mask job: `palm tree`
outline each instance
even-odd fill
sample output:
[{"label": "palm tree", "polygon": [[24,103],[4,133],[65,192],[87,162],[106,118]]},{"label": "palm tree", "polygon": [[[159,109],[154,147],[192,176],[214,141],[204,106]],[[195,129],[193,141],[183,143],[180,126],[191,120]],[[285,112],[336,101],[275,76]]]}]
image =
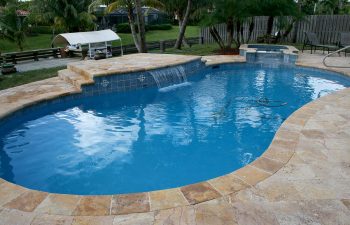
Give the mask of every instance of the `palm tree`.
[{"label": "palm tree", "polygon": [[62,28],[69,32],[85,31],[93,29],[94,25],[95,16],[88,12],[88,8],[91,2],[90,0],[33,0],[31,6],[31,11],[35,20],[39,22],[45,22],[53,25],[53,28]]},{"label": "palm tree", "polygon": [[[144,23],[144,19],[142,15],[142,8],[141,10],[142,5],[145,5],[157,8],[162,8],[164,5],[160,1],[156,0],[94,0],[90,5],[90,12],[92,12],[95,7],[102,4],[107,4],[107,12],[112,12],[117,9],[127,9],[128,20],[130,28],[134,43],[139,52],[147,52],[146,43],[146,39]],[[134,12],[136,11],[137,16],[135,18]],[[137,33],[136,26],[139,28]]]},{"label": "palm tree", "polygon": [[17,14],[17,10],[19,6],[19,2],[16,0],[10,0],[12,1],[8,1],[5,7],[0,15],[0,20],[1,36],[4,38],[17,44],[18,48],[22,51],[23,51],[23,45],[25,38],[25,31],[27,27],[26,19],[22,20]]}]

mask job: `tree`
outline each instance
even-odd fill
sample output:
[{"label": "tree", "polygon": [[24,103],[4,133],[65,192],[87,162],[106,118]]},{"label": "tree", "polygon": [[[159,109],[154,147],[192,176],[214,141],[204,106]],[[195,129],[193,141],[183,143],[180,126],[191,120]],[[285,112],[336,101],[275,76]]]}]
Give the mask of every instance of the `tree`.
[{"label": "tree", "polygon": [[7,1],[7,3],[5,7],[0,15],[0,20],[1,36],[4,38],[17,44],[18,48],[22,51],[23,51],[23,44],[25,40],[25,33],[27,26],[26,19],[22,19],[18,16],[17,11],[20,6],[20,3],[16,0],[10,0],[12,1]]},{"label": "tree", "polygon": [[177,49],[181,49],[181,47],[184,37],[187,26],[187,25],[189,18],[192,5],[192,0],[187,0],[187,5],[186,9],[185,14],[181,23],[179,32],[178,37],[175,44],[174,48]]},{"label": "tree", "polygon": [[145,29],[144,16],[142,12],[141,0],[135,0],[135,4],[137,16],[138,22],[138,28],[140,39],[140,47],[139,52],[144,53],[148,52],[147,51],[146,40],[146,33]]},{"label": "tree", "polygon": [[266,35],[268,36],[272,34],[273,25],[275,17],[288,16],[292,16],[297,14],[298,13],[298,9],[297,4],[294,0],[260,0],[259,3],[256,8],[257,14],[263,16],[268,16]]},{"label": "tree", "polygon": [[89,0],[33,0],[30,9],[35,21],[43,23],[51,24],[53,28],[62,28],[68,32],[72,32],[85,31],[90,30],[94,28],[94,23],[95,17],[87,11],[91,1]]},{"label": "tree", "polygon": [[[135,45],[139,52],[147,52],[146,41],[145,28],[143,14],[141,17],[142,11],[142,5],[150,6],[156,8],[162,8],[163,4],[157,0],[94,0],[90,5],[90,11],[93,11],[93,8],[99,5],[103,4],[107,4],[107,9],[106,13],[111,12],[117,9],[126,9],[128,17],[128,21],[133,39]],[[137,33],[136,26],[139,28]],[[135,17],[135,11],[138,16]]]},{"label": "tree", "polygon": [[179,49],[181,48],[181,44],[187,45],[185,36],[185,32],[187,27],[187,25],[190,19],[199,18],[201,17],[203,12],[207,10],[207,9],[210,4],[210,0],[190,0],[192,1],[184,0],[161,0],[168,14],[172,15],[178,22],[179,30],[178,38],[177,39],[175,48]]},{"label": "tree", "polygon": [[331,15],[335,14],[339,14],[346,13],[345,11],[344,13],[345,8],[344,6],[349,2],[346,0],[323,0],[319,2],[318,7],[318,13],[325,14],[331,14]]},{"label": "tree", "polygon": [[[203,24],[209,25],[211,35],[215,38],[214,39],[219,45],[222,50],[230,49],[234,41],[235,44],[235,48],[239,48],[242,42],[249,41],[250,34],[247,41],[243,39],[243,30],[242,23],[245,21],[250,20],[250,24],[249,29],[251,34],[254,28],[254,20],[253,16],[254,2],[253,0],[247,0],[243,1],[239,0],[214,0],[210,12],[203,20]],[[227,39],[226,45],[213,25],[221,23],[226,23]],[[234,38],[234,31],[236,31],[236,35]]]}]

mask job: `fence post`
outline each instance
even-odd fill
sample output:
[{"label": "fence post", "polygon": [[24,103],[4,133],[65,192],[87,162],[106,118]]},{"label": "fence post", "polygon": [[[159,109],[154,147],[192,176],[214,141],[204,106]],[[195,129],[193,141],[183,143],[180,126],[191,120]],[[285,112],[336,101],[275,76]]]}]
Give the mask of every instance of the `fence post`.
[{"label": "fence post", "polygon": [[58,54],[58,49],[53,49],[53,53],[52,51],[53,55],[53,57],[56,58],[58,58],[57,52]]},{"label": "fence post", "polygon": [[35,61],[39,61],[38,54],[38,52],[36,51],[33,52],[34,58]]},{"label": "fence post", "polygon": [[161,40],[160,43],[160,52],[163,53],[164,53],[166,48],[165,45],[165,41]]},{"label": "fence post", "polygon": [[200,36],[199,40],[199,44],[202,45],[204,44],[204,37],[202,36]]}]

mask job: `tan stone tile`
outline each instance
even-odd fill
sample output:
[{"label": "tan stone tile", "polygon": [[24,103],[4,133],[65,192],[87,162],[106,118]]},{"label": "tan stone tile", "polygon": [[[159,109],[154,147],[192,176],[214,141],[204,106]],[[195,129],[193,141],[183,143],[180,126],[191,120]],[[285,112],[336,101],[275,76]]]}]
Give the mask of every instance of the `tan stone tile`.
[{"label": "tan stone tile", "polygon": [[234,175],[232,174],[227,174],[229,175],[222,176],[208,181],[211,185],[223,195],[225,195],[239,191],[248,187],[250,186]]},{"label": "tan stone tile", "polygon": [[330,185],[327,180],[322,180],[316,179],[314,180],[297,180],[293,182],[293,183],[295,187],[298,191],[302,199],[310,200],[331,199],[335,199],[337,196],[339,190],[337,190],[337,186],[334,182],[330,187]]},{"label": "tan stone tile", "polygon": [[296,125],[302,127],[305,125],[308,119],[309,118],[299,118],[291,116],[291,117],[288,118],[285,122],[285,123],[293,125]]},{"label": "tan stone tile", "polygon": [[350,221],[350,216],[349,212],[340,201],[336,200],[324,199],[326,200],[314,200],[291,202],[282,202],[272,206],[275,214],[281,224],[344,224],[348,224],[348,221]]},{"label": "tan stone tile", "polygon": [[150,212],[148,213],[142,213],[123,215],[119,215],[114,218],[113,225],[153,225],[154,223],[154,212]]},{"label": "tan stone tile", "polygon": [[27,190],[17,185],[12,184],[12,183],[5,182],[0,185],[0,205],[3,205],[16,198],[22,194],[23,193],[27,191]]},{"label": "tan stone tile", "polygon": [[110,208],[112,196],[82,196],[76,208],[73,213],[73,215],[82,216],[102,216],[109,215],[110,213]]},{"label": "tan stone tile", "polygon": [[254,185],[263,180],[271,176],[271,174],[255,168],[251,166],[248,165],[234,172],[234,174],[246,182],[251,185]]},{"label": "tan stone tile", "polygon": [[276,138],[274,138],[270,146],[271,147],[283,149],[294,150],[297,144],[297,142],[295,141],[291,141],[279,139],[278,138],[277,136]]},{"label": "tan stone tile", "polygon": [[182,187],[181,190],[187,200],[190,204],[195,204],[213,199],[217,198],[221,196],[219,192],[214,189],[210,184],[206,182],[201,182],[203,183],[199,183]]},{"label": "tan stone tile", "polygon": [[251,165],[258,168],[270,173],[274,173],[284,166],[284,163],[279,162],[268,158],[262,157],[259,158],[250,164]]},{"label": "tan stone tile", "polygon": [[156,211],[155,214],[155,218],[154,225],[191,225],[196,224],[195,217],[195,211],[193,207],[194,206],[186,206],[184,207],[180,207],[169,209]]},{"label": "tan stone tile", "polygon": [[299,137],[299,132],[294,131],[286,129],[282,127],[276,132],[275,137],[279,137],[277,138],[289,141],[297,141]]},{"label": "tan stone tile", "polygon": [[302,199],[298,191],[291,181],[282,180],[277,176],[278,177],[273,177],[270,179],[264,181],[256,185],[256,190],[260,195],[266,199],[271,202],[286,201],[298,200]]},{"label": "tan stone tile", "polygon": [[33,191],[27,191],[11,201],[4,205],[4,207],[9,208],[16,209],[27,212],[31,212],[46,198],[48,194],[43,192]]},{"label": "tan stone tile", "polygon": [[307,138],[314,139],[322,139],[320,140],[324,139],[325,135],[322,131],[314,129],[305,129],[301,131],[302,135],[303,135]]},{"label": "tan stone tile", "polygon": [[21,211],[5,209],[1,211],[0,216],[0,225],[30,225],[35,215],[36,214]]},{"label": "tan stone tile", "polygon": [[113,225],[113,221],[114,217],[112,216],[75,216],[71,225]]},{"label": "tan stone tile", "polygon": [[237,201],[232,204],[233,208],[234,214],[239,225],[243,225],[247,224],[252,225],[259,225],[263,224],[270,225],[280,225],[272,210],[269,210],[268,206],[260,203],[244,202]]},{"label": "tan stone tile", "polygon": [[69,216],[65,216],[49,215],[44,214],[40,215],[37,215],[32,222],[31,225],[71,225],[73,220],[73,217]]},{"label": "tan stone tile", "polygon": [[151,209],[152,211],[156,210],[165,209],[182,206],[188,205],[189,204],[180,190],[181,189],[176,188],[174,189],[170,189],[158,191],[150,192]]},{"label": "tan stone tile", "polygon": [[350,211],[350,199],[342,199],[341,201]]},{"label": "tan stone tile", "polygon": [[262,156],[272,159],[277,160],[283,163],[287,163],[290,159],[294,153],[294,150],[290,149],[285,149],[277,148],[273,146],[270,146],[267,150]]},{"label": "tan stone tile", "polygon": [[113,215],[117,215],[134,213],[149,212],[150,210],[150,206],[148,193],[140,193],[136,194],[118,195],[113,196],[112,200],[111,213]]},{"label": "tan stone tile", "polygon": [[35,212],[56,215],[72,215],[72,214],[76,207],[80,199],[80,197],[75,195],[68,195],[50,194],[35,210]]},{"label": "tan stone tile", "polygon": [[199,225],[236,225],[238,224],[234,215],[234,212],[230,205],[226,202],[222,200],[217,199],[196,205],[195,208],[196,224]]}]

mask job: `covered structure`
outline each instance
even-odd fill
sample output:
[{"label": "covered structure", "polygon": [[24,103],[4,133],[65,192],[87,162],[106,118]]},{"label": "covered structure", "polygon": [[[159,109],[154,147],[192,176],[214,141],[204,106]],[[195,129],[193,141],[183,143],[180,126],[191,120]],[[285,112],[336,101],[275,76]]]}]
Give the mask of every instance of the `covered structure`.
[{"label": "covered structure", "polygon": [[111,41],[120,41],[121,53],[123,54],[122,44],[122,40],[116,33],[109,29],[108,30],[104,30],[87,32],[65,33],[57,35],[52,42],[52,46],[63,44],[69,48],[69,50],[76,51],[82,51],[82,45],[88,46],[88,54],[90,58],[93,58],[97,52],[101,52],[105,53],[106,57],[112,56],[111,47]]}]

